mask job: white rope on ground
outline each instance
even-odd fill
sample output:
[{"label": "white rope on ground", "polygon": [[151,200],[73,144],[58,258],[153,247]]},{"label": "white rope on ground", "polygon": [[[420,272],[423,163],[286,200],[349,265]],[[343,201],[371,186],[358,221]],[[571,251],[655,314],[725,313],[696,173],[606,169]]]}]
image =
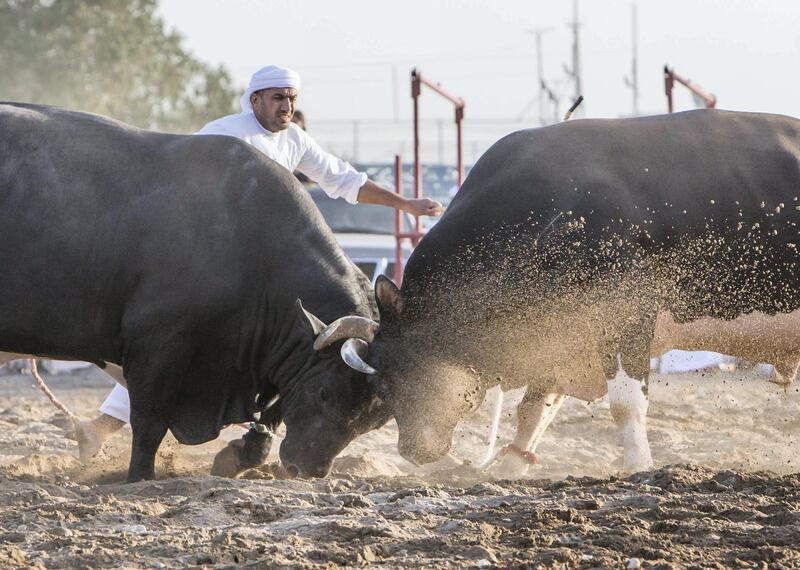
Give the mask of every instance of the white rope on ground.
[{"label": "white rope on ground", "polygon": [[39,374],[38,371],[35,359],[29,359],[31,373],[35,381],[38,386],[55,407],[68,416],[73,423],[78,421],[80,419],[75,415],[53,394]]}]

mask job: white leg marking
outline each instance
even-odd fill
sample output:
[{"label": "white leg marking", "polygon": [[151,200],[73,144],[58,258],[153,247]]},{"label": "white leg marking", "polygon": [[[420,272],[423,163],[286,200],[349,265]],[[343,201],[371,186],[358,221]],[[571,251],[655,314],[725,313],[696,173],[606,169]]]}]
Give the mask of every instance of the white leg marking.
[{"label": "white leg marking", "polygon": [[623,471],[631,473],[653,469],[653,463],[646,431],[646,416],[649,404],[648,400],[644,393],[644,383],[627,375],[620,365],[616,376],[608,381],[608,390],[611,413],[615,421],[622,429],[624,453],[623,458]]},{"label": "white leg marking", "polygon": [[[566,396],[559,394],[551,393],[538,400],[523,400],[518,407],[518,422],[516,435],[512,444],[523,451],[535,452],[537,446],[549,425],[555,417]],[[517,479],[523,477],[527,474],[530,464],[514,453],[509,453],[504,456],[498,465],[492,469],[492,474],[498,478],[509,479]]]},{"label": "white leg marking", "polygon": [[496,389],[495,406],[492,415],[492,421],[487,438],[488,447],[485,456],[479,465],[484,466],[488,465],[494,457],[497,437],[502,411],[502,407],[504,398],[504,394],[500,385],[496,385],[492,390]]}]

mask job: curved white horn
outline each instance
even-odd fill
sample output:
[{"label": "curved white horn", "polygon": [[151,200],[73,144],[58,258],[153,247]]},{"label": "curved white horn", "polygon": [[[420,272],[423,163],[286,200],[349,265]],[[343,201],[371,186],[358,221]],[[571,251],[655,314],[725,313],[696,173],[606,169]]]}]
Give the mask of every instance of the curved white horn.
[{"label": "curved white horn", "polygon": [[373,320],[365,317],[349,315],[338,319],[326,327],[317,337],[313,346],[314,350],[320,350],[339,340],[347,338],[354,338],[361,339],[367,342],[372,341],[379,328],[379,324]]},{"label": "curved white horn", "polygon": [[366,354],[368,349],[368,345],[366,341],[356,338],[349,338],[343,345],[341,349],[341,355],[343,360],[347,365],[355,370],[366,374],[373,375],[377,374],[377,371],[364,361],[362,355]]}]

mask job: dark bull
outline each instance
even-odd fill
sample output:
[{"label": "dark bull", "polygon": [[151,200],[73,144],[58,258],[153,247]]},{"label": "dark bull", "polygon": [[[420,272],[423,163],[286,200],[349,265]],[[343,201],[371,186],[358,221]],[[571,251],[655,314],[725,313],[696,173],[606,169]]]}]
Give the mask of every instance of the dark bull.
[{"label": "dark bull", "polygon": [[0,104],[0,210],[4,214],[0,234],[0,267],[11,268],[0,281],[0,351],[122,365],[130,393],[133,440],[129,481],[154,477],[154,456],[168,428],[181,443],[196,444],[215,438],[224,425],[249,421],[276,395],[287,433],[280,454],[290,469],[302,475],[326,475],[333,459],[354,436],[384,421],[361,373],[347,366],[340,356],[341,338],[315,351],[313,345],[324,324],[344,316],[377,317],[368,280],[345,256],[307,194],[290,173],[244,143],[230,137],[170,135],[145,131],[94,115],[35,105]]},{"label": "dark bull", "polygon": [[481,157],[441,220],[421,242],[409,260],[401,290],[384,278],[375,285],[382,325],[370,348],[369,362],[378,369],[377,388],[398,421],[400,454],[415,462],[439,459],[449,449],[455,424],[478,402],[487,388],[500,383],[505,389],[526,386],[531,406],[549,394],[564,394],[591,401],[609,392],[612,413],[625,428],[625,470],[645,469],[652,465],[644,425],[650,346],[659,313],[681,324],[705,317],[723,323],[741,315],[791,313],[800,307],[800,235],[800,121],[789,117],[705,110],[672,115],[618,120],[583,120],[514,133],[502,139]]}]

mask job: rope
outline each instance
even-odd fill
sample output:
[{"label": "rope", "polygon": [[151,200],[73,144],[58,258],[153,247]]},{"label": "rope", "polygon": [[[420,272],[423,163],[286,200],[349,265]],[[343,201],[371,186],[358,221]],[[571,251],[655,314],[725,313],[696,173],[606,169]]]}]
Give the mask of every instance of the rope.
[{"label": "rope", "polygon": [[529,451],[524,450],[513,444],[508,444],[502,448],[499,454],[499,457],[505,456],[509,453],[513,453],[521,458],[530,465],[540,464],[540,460],[537,454]]},{"label": "rope", "polygon": [[38,386],[55,407],[66,415],[74,422],[78,422],[78,417],[76,416],[62,403],[58,399],[47,386],[39,374],[38,371],[35,359],[29,359],[31,373],[35,381]]}]

